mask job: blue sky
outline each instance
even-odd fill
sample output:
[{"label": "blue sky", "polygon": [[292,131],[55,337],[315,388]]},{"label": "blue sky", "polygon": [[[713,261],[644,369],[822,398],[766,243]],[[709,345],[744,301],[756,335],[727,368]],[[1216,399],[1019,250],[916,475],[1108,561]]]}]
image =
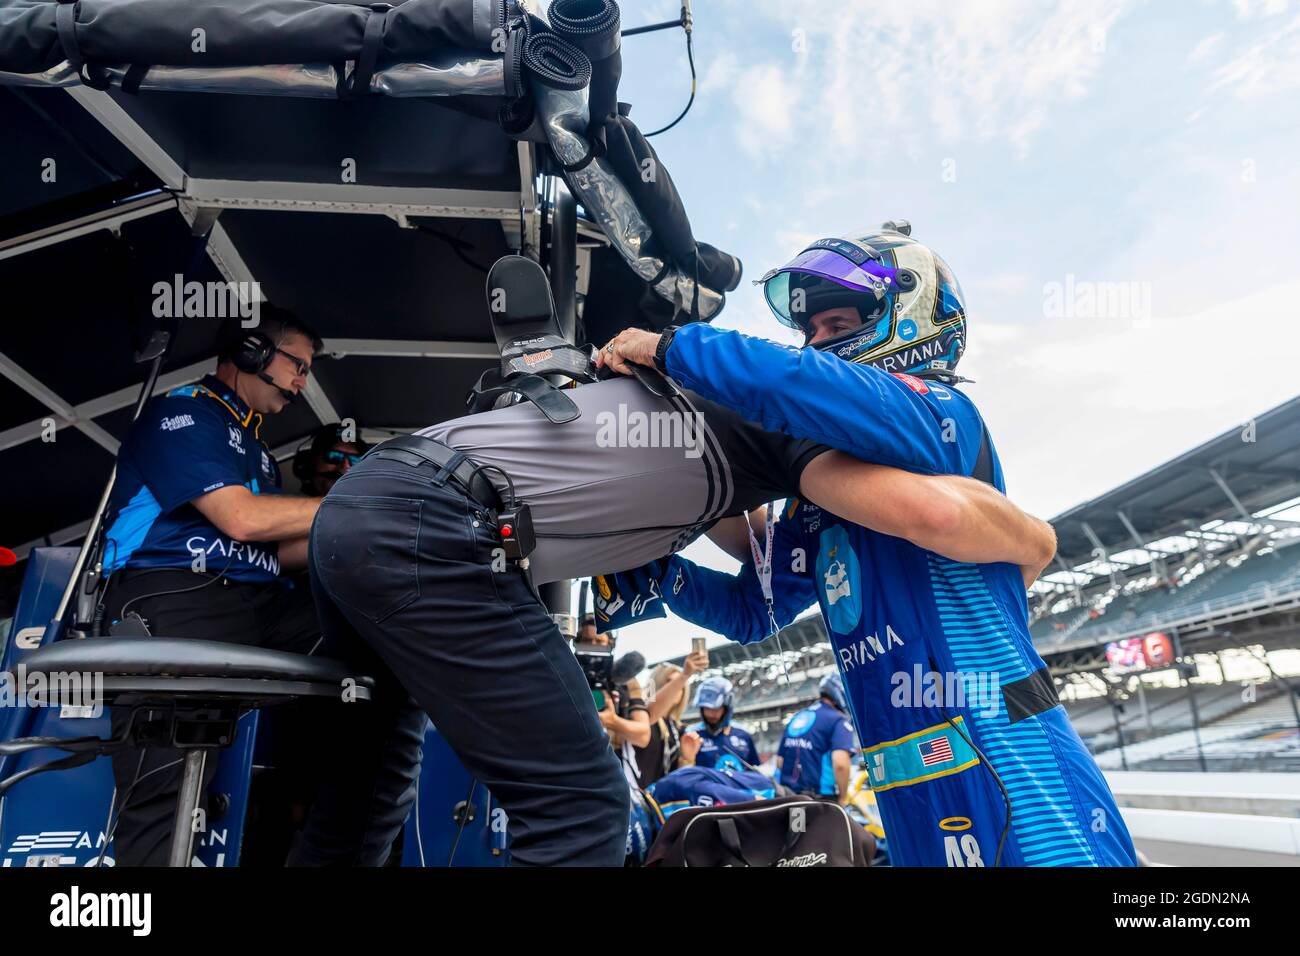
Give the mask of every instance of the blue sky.
[{"label": "blue sky", "polygon": [[[696,235],[742,258],[747,274],[717,324],[789,341],[748,280],[789,258],[809,239],[867,229],[899,216],[948,260],[965,288],[970,316],[970,345],[962,367],[994,436],[1014,499],[1048,518],[1300,392],[1300,268],[1300,3],[1285,0],[1029,2],[1022,0],[888,4],[856,0],[700,0],[694,10],[699,90],[693,110],[677,128],[652,140],[683,195]],[[681,110],[689,83],[681,32],[673,31],[626,39],[621,95],[644,130],[661,125]],[[1049,308],[1049,290],[1099,288],[1132,290],[1134,306],[1088,316],[1081,299],[1062,316]],[[623,641],[658,657],[681,652],[691,629],[679,624],[629,629]],[[677,2],[623,3],[626,26],[675,18]],[[710,545],[690,553],[716,566],[729,566]]]}]

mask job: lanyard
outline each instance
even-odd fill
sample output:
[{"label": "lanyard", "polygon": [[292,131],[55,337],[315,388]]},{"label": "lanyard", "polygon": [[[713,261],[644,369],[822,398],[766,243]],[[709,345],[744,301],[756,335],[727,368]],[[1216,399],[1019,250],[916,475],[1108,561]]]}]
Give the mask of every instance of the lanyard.
[{"label": "lanyard", "polygon": [[[242,454],[247,486],[251,489],[260,489],[260,481],[264,476],[260,461],[269,450],[263,446],[260,436],[261,415],[250,408],[246,415],[242,414],[220,394],[201,382],[194,385],[195,394],[203,394],[226,409],[240,425],[241,434],[251,436],[249,446]],[[242,438],[240,444],[242,448]]]},{"label": "lanyard", "polygon": [[744,514],[754,565],[767,610],[769,626],[769,637],[776,636],[779,656],[786,685],[790,685],[791,681],[785,659],[784,652],[774,611],[774,596],[772,584],[772,568],[774,529],[775,519],[769,502],[765,524],[765,552],[760,552],[757,540],[750,523],[748,510]]},{"label": "lanyard", "polygon": [[752,529],[749,517],[749,512],[745,510],[744,515],[754,564],[760,586],[764,599],[770,627],[769,636],[779,632],[774,613],[774,600],[772,584],[772,556],[774,533],[774,522],[769,514],[765,523],[765,551],[760,551],[757,539]]}]

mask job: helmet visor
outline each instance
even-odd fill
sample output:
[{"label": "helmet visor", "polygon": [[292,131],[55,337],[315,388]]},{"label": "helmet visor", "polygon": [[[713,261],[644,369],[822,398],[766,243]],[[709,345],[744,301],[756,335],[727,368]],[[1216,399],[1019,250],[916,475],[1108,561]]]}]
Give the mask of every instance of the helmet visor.
[{"label": "helmet visor", "polygon": [[849,290],[883,296],[892,289],[897,269],[875,259],[869,258],[858,264],[837,252],[821,248],[812,248],[802,252],[787,264],[768,273],[756,281],[763,284],[765,296],[769,306],[783,324],[795,329],[803,330],[804,326],[796,319],[791,307],[791,276],[797,274],[809,275],[835,282]]}]

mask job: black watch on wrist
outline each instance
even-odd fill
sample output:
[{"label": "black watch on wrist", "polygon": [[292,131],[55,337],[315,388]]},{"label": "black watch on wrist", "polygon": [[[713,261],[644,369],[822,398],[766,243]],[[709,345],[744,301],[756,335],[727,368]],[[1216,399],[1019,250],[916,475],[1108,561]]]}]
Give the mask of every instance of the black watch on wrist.
[{"label": "black watch on wrist", "polygon": [[665,328],[661,334],[653,359],[655,367],[663,374],[668,375],[666,360],[667,351],[679,326],[673,325]]}]

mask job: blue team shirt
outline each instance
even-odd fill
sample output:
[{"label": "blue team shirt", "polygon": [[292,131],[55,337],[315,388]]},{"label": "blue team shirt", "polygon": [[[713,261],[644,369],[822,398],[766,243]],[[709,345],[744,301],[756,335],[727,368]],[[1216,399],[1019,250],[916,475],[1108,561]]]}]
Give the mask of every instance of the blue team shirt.
[{"label": "blue team shirt", "polygon": [[189,501],[225,486],[243,485],[256,494],[281,492],[280,467],[259,435],[263,417],[246,405],[223,383],[211,374],[196,384],[179,387],[148,402],[120,449],[116,479],[108,510],[104,568],[107,575],[121,568],[191,568],[201,553],[208,572],[247,582],[275,582],[281,573],[276,542],[239,543],[216,529]]},{"label": "blue team shirt", "polygon": [[781,783],[797,792],[832,796],[837,794],[831,754],[836,750],[848,751],[851,757],[857,746],[855,733],[850,719],[822,700],[794,715],[786,726],[778,752],[782,762],[780,776]]},{"label": "blue team shirt", "polygon": [[742,727],[731,723],[712,733],[702,720],[688,728],[698,733],[702,739],[702,744],[696,758],[695,767],[743,770],[758,766],[760,759],[751,735]]}]

